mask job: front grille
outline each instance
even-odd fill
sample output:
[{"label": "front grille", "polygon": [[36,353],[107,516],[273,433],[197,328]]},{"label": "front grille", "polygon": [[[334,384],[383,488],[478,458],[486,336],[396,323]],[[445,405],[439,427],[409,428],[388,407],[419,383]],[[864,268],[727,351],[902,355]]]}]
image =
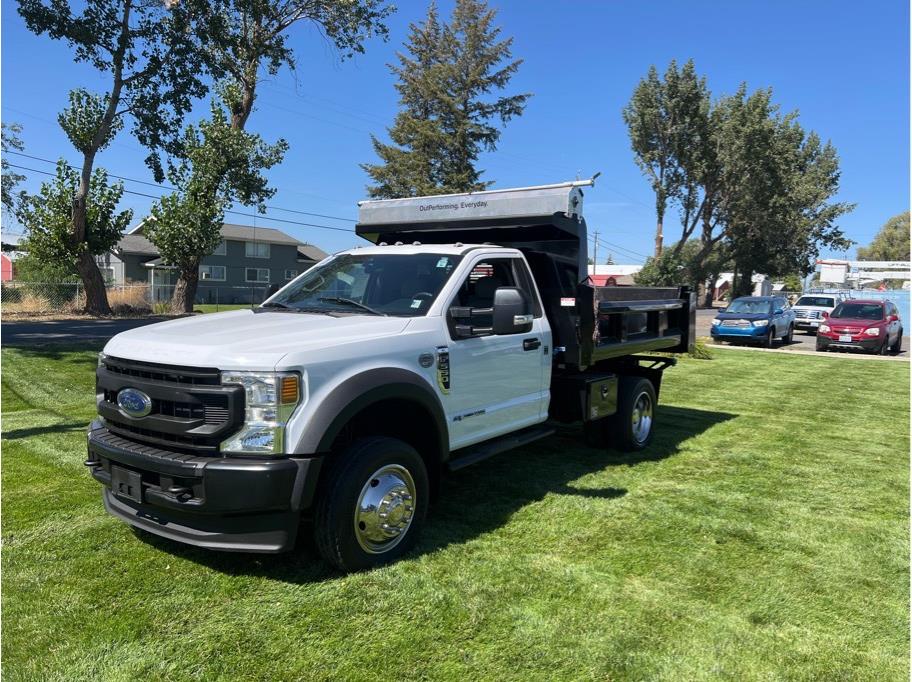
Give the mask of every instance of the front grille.
[{"label": "front grille", "polygon": [[724,320],[720,326],[726,327],[743,328],[747,328],[751,326],[750,321],[742,320]]},{"label": "front grille", "polygon": [[121,375],[156,381],[188,385],[220,385],[220,375],[218,370],[213,368],[192,368],[134,361],[105,356],[102,361],[103,366],[110,372]]},{"label": "front grille", "polygon": [[[153,399],[151,414],[187,419],[203,419],[206,424],[221,424],[229,421],[230,415],[227,396],[199,396],[198,402],[184,402],[161,399]],[[105,402],[117,406],[117,390],[104,389],[103,394]]]},{"label": "front grille", "polygon": [[817,320],[821,319],[822,315],[821,311],[813,310],[795,309],[796,317],[802,319]]},{"label": "front grille", "polygon": [[[144,445],[149,444],[177,451],[202,455],[214,455],[218,453],[220,443],[242,425],[244,408],[243,390],[236,385],[221,386],[219,370],[212,368],[195,368],[134,361],[103,356],[97,374],[97,391],[99,399],[99,413],[108,428],[120,437]],[[143,417],[128,417],[117,405],[118,392],[128,387],[134,388],[147,394],[152,402],[150,413]]]}]

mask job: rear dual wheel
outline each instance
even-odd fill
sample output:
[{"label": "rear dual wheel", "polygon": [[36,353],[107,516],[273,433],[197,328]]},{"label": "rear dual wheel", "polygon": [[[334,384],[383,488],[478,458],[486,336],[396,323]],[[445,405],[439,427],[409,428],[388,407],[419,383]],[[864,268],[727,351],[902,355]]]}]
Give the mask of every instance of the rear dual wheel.
[{"label": "rear dual wheel", "polygon": [[612,447],[622,451],[637,451],[646,448],[652,439],[657,401],[654,386],[647,378],[631,376],[621,376],[619,382],[617,411],[613,416],[587,423],[585,428],[588,442],[595,447]]}]

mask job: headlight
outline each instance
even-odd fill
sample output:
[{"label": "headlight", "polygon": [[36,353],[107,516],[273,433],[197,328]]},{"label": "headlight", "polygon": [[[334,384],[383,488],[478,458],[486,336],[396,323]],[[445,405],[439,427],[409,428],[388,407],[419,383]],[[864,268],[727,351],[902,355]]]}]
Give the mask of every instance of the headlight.
[{"label": "headlight", "polygon": [[270,455],[281,454],[285,451],[284,433],[285,425],[297,406],[306,399],[300,375],[296,373],[280,372],[253,372],[228,371],[220,373],[222,384],[243,386],[245,394],[245,418],[243,428],[221,443],[221,452]]},{"label": "headlight", "polygon": [[821,324],[818,329],[819,332],[828,333],[830,332],[830,328],[829,326],[825,324]]},{"label": "headlight", "polygon": [[879,327],[871,327],[873,328],[868,328],[864,330],[864,334],[870,336],[879,336],[881,331]]},{"label": "headlight", "polygon": [[722,322],[723,321],[719,318],[714,318],[712,322],[712,325],[717,326],[721,324]]},{"label": "headlight", "polygon": [[99,352],[97,358],[97,366],[100,367],[104,366],[106,358],[106,356],[103,352]]},{"label": "headlight", "polygon": [[767,326],[769,322],[767,321],[769,320],[756,320],[751,323],[755,327],[760,327]]}]

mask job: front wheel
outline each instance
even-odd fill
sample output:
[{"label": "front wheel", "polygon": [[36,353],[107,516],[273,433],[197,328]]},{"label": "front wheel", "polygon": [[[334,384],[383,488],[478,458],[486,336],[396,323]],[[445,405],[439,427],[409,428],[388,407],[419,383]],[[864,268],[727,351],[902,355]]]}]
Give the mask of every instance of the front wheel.
[{"label": "front wheel", "polygon": [[769,349],[773,347],[773,341],[775,337],[775,330],[771,326],[768,331],[762,343],[762,347]]},{"label": "front wheel", "polygon": [[414,545],[427,512],[429,492],[427,471],[421,456],[408,443],[388,437],[369,437],[357,440],[345,449],[331,456],[328,478],[316,506],[314,520],[316,546],[323,558],[338,569],[349,572],[372,568],[398,559]]},{"label": "front wheel", "polygon": [[648,446],[652,438],[655,419],[656,395],[652,382],[642,377],[621,377],[618,392],[618,407],[615,416],[605,421],[607,427],[612,429],[612,441],[617,448],[624,451],[634,451],[641,450]]}]

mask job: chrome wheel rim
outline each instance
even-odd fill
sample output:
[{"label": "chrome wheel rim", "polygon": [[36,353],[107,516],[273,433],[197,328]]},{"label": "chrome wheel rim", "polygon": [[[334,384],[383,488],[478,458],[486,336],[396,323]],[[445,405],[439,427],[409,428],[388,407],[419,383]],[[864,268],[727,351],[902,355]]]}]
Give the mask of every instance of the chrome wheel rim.
[{"label": "chrome wheel rim", "polygon": [[416,489],[412,476],[405,467],[397,464],[390,464],[378,469],[367,480],[362,488],[356,504],[354,519],[354,529],[356,538],[362,549],[371,554],[381,554],[389,551],[399,544],[406,535],[413,520],[416,500]]},{"label": "chrome wheel rim", "polygon": [[639,443],[645,442],[648,438],[650,433],[653,420],[653,403],[651,398],[648,393],[642,392],[637,397],[634,403],[632,414],[632,430],[635,440]]}]

